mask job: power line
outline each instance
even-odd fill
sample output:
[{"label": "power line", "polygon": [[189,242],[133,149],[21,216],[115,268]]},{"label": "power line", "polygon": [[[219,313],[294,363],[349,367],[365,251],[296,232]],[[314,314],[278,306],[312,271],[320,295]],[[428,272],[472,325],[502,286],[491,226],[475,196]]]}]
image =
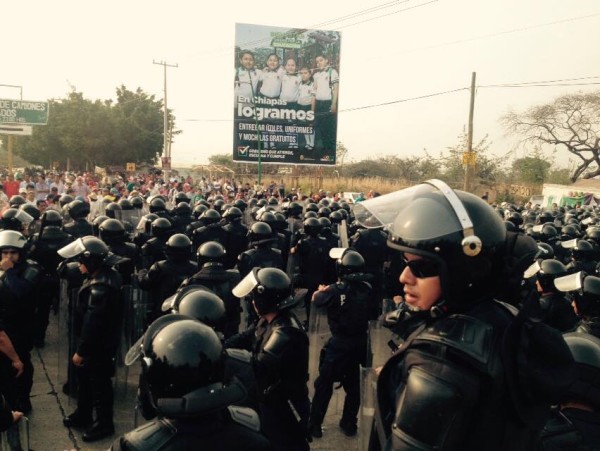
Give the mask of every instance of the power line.
[{"label": "power line", "polygon": [[596,79],[600,78],[600,76],[588,76],[586,77],[569,78],[550,80],[535,81],[525,82],[503,83],[499,83],[486,85],[481,85],[478,87],[502,87],[506,86],[513,87],[523,85],[529,85],[545,83],[553,83],[573,81]]},{"label": "power line", "polygon": [[398,13],[407,11],[429,5],[430,4],[438,2],[440,0],[430,0],[430,1],[417,5],[406,8],[396,11],[364,20],[362,21],[339,27],[337,28],[340,29],[347,28],[353,26],[364,23],[381,18],[390,16]]}]

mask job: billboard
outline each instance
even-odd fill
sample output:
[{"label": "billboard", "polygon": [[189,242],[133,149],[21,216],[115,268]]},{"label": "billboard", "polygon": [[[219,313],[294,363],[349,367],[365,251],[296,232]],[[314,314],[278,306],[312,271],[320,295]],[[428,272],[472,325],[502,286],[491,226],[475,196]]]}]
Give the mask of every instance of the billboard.
[{"label": "billboard", "polygon": [[236,24],[234,96],[234,137],[233,160],[237,162],[252,163],[296,164],[313,165],[335,165],[337,134],[337,116],[339,96],[340,33],[335,31],[296,29],[245,24]]}]

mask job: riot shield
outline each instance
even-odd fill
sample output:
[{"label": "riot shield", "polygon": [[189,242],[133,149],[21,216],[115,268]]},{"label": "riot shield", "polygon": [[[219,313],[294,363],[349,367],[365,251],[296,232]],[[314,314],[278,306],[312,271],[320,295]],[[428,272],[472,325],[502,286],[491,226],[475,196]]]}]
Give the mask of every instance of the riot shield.
[{"label": "riot shield", "polygon": [[75,310],[79,286],[73,288],[67,279],[60,279],[60,286],[58,316],[58,355],[57,367],[58,381],[62,386],[63,393],[68,394],[67,398],[69,406],[73,402],[77,392],[77,384],[75,367],[72,363],[72,357],[75,351],[76,345],[76,340],[74,326]]},{"label": "riot shield", "polygon": [[[323,347],[332,335],[327,320],[327,307],[318,307],[313,304],[310,310],[310,316],[308,328],[309,346],[309,386],[312,387],[319,373],[320,354]],[[312,292],[306,295],[311,296]]]},{"label": "riot shield", "polygon": [[349,240],[347,228],[347,223],[345,219],[343,219],[340,224],[338,228],[338,232],[340,244],[340,247],[346,248],[349,247]]},{"label": "riot shield", "polygon": [[[122,315],[123,319],[121,328],[120,341],[115,358],[114,396],[120,400],[118,409],[122,409],[126,415],[115,415],[116,418],[120,418],[121,426],[126,430],[131,430],[135,425],[135,416],[131,414],[134,409],[136,404],[138,383],[141,370],[140,365],[127,366],[125,363],[125,357],[128,351],[135,341],[139,330],[145,322],[141,322],[137,315],[137,310],[144,310],[143,306],[138,305],[141,297],[139,292],[134,285],[123,285],[121,290],[122,306]],[[145,329],[138,333],[141,337]]]},{"label": "riot shield", "polygon": [[[292,282],[292,286],[295,286],[294,282],[297,277],[296,275],[299,274],[299,260],[294,252],[292,254],[291,249],[288,253],[288,257],[286,267],[286,272]],[[290,242],[290,246],[293,246],[294,234],[298,231],[295,228],[295,222],[293,218],[288,218],[288,229],[291,234]]]},{"label": "riot shield", "polygon": [[384,319],[387,314],[396,308],[394,302],[388,298],[382,299],[382,315],[376,320],[369,321],[369,332],[367,346],[367,354],[366,365],[375,368],[383,366],[387,360],[392,354],[399,340],[391,330],[384,326]]},{"label": "riot shield", "polygon": [[18,422],[13,424],[5,431],[0,434],[0,451],[15,451],[28,450],[30,449],[29,430],[29,419],[24,416]]},{"label": "riot shield", "polygon": [[359,451],[368,451],[370,436],[373,425],[375,411],[376,395],[377,375],[374,369],[369,367],[361,367],[361,384],[360,388],[361,392],[361,405],[359,417]]},{"label": "riot shield", "polygon": [[152,313],[152,301],[148,292],[140,288],[139,285],[137,274],[133,274],[131,287],[130,300],[128,303],[128,309],[125,316],[125,322],[126,340],[129,347],[141,337],[149,324],[148,322]]}]

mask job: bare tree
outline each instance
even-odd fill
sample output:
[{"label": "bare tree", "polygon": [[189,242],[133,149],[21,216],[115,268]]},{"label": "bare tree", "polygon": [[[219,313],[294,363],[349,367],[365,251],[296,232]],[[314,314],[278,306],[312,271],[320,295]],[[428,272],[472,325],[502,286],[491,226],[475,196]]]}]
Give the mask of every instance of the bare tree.
[{"label": "bare tree", "polygon": [[600,174],[600,92],[586,94],[582,93],[564,95],[545,105],[535,106],[521,113],[511,111],[501,119],[508,131],[522,136],[525,141],[554,145],[559,149],[564,148],[577,157],[578,162],[570,176],[572,183],[579,178],[592,178]]}]

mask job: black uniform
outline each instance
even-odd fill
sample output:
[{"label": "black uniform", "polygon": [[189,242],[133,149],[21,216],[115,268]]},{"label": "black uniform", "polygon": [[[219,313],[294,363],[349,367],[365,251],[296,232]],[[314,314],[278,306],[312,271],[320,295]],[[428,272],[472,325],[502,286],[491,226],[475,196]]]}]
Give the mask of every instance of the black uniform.
[{"label": "black uniform", "polygon": [[[378,377],[377,392],[377,431],[392,449],[427,449],[431,448],[473,450],[533,449],[537,436],[536,430],[528,428],[521,423],[514,411],[501,360],[501,339],[513,316],[501,305],[491,300],[480,300],[479,304],[464,313],[425,321],[407,339],[407,347],[389,359]],[[370,449],[379,449],[379,445],[372,441]],[[486,392],[485,403],[480,403],[482,394]]]},{"label": "black uniform", "polygon": [[224,245],[227,251],[225,265],[227,269],[233,268],[237,262],[239,255],[248,249],[248,228],[239,221],[234,221],[222,227],[227,234],[227,243]]},{"label": "black uniform", "polygon": [[223,300],[226,310],[226,322],[223,333],[226,338],[238,333],[241,319],[240,312],[240,300],[232,294],[231,290],[237,285],[240,280],[240,273],[236,270],[226,270],[222,264],[216,263],[206,263],[197,273],[192,275],[181,283],[181,288],[190,285],[201,285],[207,287]]},{"label": "black uniform", "polygon": [[587,451],[600,450],[600,413],[571,408],[566,408],[561,410],[557,409],[553,410],[551,417],[546,424],[542,432],[538,449],[542,451]]},{"label": "black uniform", "polygon": [[96,406],[97,422],[112,425],[113,419],[113,390],[111,378],[114,374],[114,360],[119,342],[123,308],[121,300],[121,278],[117,271],[109,267],[102,266],[97,273],[85,280],[79,291],[75,313],[74,324],[74,330],[77,341],[76,353],[84,359],[84,365],[77,367],[78,385],[77,413],[84,417],[92,417],[92,410]]},{"label": "black uniform", "polygon": [[124,285],[131,285],[131,279],[136,267],[139,266],[141,260],[139,251],[135,244],[127,242],[117,242],[115,243],[107,242],[108,247],[112,253],[125,259],[117,265],[116,268],[121,276]]},{"label": "black uniform", "polygon": [[283,259],[280,250],[271,248],[269,243],[257,245],[256,248],[248,250],[240,254],[238,260],[238,268],[241,276],[244,277],[255,267],[265,268],[270,267],[285,270]]},{"label": "black uniform", "polygon": [[148,269],[156,262],[163,260],[165,260],[166,256],[165,252],[166,248],[166,243],[168,239],[168,235],[164,237],[154,237],[149,239],[141,248],[142,267]]},{"label": "black uniform", "polygon": [[139,284],[141,288],[148,291],[151,297],[152,311],[149,313],[151,317],[147,318],[150,322],[161,315],[161,307],[164,300],[175,293],[184,280],[197,272],[197,266],[194,262],[188,261],[177,262],[169,260],[162,260],[153,264],[148,271],[142,270],[138,275]]},{"label": "black uniform", "polygon": [[73,222],[68,223],[63,226],[63,230],[67,233],[71,235],[72,237],[77,238],[86,236],[93,235],[93,226],[84,218],[78,218],[73,220]]},{"label": "black uniform", "polygon": [[260,319],[256,326],[228,340],[225,346],[251,349],[258,393],[261,429],[276,450],[299,450],[308,451],[309,447],[306,440],[308,419],[310,406],[307,387],[308,373],[308,338],[299,320],[288,309],[277,313],[271,324],[264,318]]},{"label": "black uniform", "polygon": [[161,418],[145,424],[126,434],[112,445],[111,450],[116,451],[164,451],[195,450],[246,451],[269,451],[271,447],[267,439],[259,433],[259,422],[254,411],[250,409],[236,406],[231,406],[225,409],[203,415],[197,415],[187,418]]},{"label": "black uniform", "polygon": [[215,241],[221,244],[225,247],[227,246],[228,235],[220,223],[213,223],[201,227],[194,230],[192,234],[192,240],[194,249],[198,249],[198,247],[204,243],[211,241]]},{"label": "black uniform", "polygon": [[312,428],[320,428],[326,413],[333,390],[333,384],[340,381],[346,393],[342,417],[340,423],[344,431],[349,435],[356,433],[357,423],[357,416],[360,404],[360,365],[365,366],[367,347],[367,336],[368,320],[367,313],[368,303],[371,287],[369,283],[362,281],[360,282],[340,282],[328,286],[326,290],[318,292],[315,296],[314,302],[315,306],[326,306],[329,325],[332,335],[321,351],[319,370],[319,375],[315,382],[315,392],[312,402],[310,423]]},{"label": "black uniform", "polygon": [[553,327],[562,332],[570,331],[574,329],[578,321],[577,317],[569,300],[562,293],[545,293],[540,296],[540,301],[539,301],[541,313],[540,319],[550,326]]},{"label": "black uniform", "polygon": [[13,268],[7,270],[0,275],[0,329],[5,330],[24,366],[24,373],[14,379],[10,361],[3,356],[1,361],[4,368],[0,371],[3,380],[0,390],[6,397],[10,405],[16,410],[27,412],[31,409],[29,398],[33,382],[33,367],[30,354],[32,348],[33,328],[33,315],[40,282],[43,275],[43,270],[37,263],[30,260],[23,259],[15,264]]},{"label": "black uniform", "polygon": [[369,319],[376,319],[380,313],[380,308],[383,295],[383,265],[386,260],[388,255],[387,240],[387,236],[381,229],[359,229],[356,234],[351,237],[351,247],[360,253],[363,257],[365,261],[365,272],[372,275],[371,281],[373,289],[371,293],[369,305]]},{"label": "black uniform", "polygon": [[296,251],[299,258],[300,275],[301,279],[297,285],[308,290],[306,298],[304,302],[307,314],[307,320],[310,316],[310,297],[320,284],[329,284],[335,281],[335,275],[332,270],[332,261],[328,256],[331,246],[321,237],[306,236],[299,241],[296,247]]},{"label": "black uniform", "polygon": [[43,276],[40,282],[41,284],[38,297],[36,299],[33,334],[33,338],[35,346],[43,346],[47,327],[49,322],[49,315],[50,309],[53,304],[58,299],[60,282],[57,272],[58,265],[63,259],[56,253],[59,249],[65,246],[73,240],[72,236],[62,230],[57,226],[45,226],[40,234],[35,234],[31,239],[32,247],[29,256],[34,260],[39,263],[43,270]]}]

